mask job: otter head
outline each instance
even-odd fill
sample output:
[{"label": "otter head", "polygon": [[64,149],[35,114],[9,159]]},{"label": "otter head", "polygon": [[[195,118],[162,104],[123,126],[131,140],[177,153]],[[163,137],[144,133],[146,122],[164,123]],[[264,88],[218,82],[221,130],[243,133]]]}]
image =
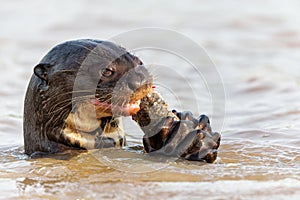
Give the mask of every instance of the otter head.
[{"label": "otter head", "polygon": [[42,107],[41,114],[44,122],[50,126],[63,125],[60,123],[70,120],[69,114],[76,113],[76,119],[71,119],[76,121],[77,127],[85,132],[89,132],[99,126],[99,120],[104,117],[121,116],[127,116],[135,114],[139,109],[139,101],[152,90],[152,78],[140,59],[126,51],[125,49],[110,42],[105,41],[85,40],[78,40],[64,43],[57,46],[50,51],[34,69],[34,73],[39,79],[39,101]]}]

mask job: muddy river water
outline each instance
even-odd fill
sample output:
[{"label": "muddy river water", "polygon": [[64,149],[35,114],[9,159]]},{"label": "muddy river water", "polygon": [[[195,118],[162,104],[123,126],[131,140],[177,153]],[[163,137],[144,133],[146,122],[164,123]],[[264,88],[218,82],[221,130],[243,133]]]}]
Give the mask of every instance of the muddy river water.
[{"label": "muddy river water", "polygon": [[[282,1],[278,0],[208,1],[114,1],[45,1],[31,0],[24,2],[11,0],[1,1],[0,12],[0,178],[0,199],[7,199],[300,199],[300,193],[300,13],[300,3],[296,0]],[[85,152],[68,152],[48,158],[36,159],[29,159],[23,153],[22,119],[24,94],[33,68],[51,47],[62,41],[79,38],[89,38],[106,39],[126,31],[144,27],[159,27],[177,31],[201,45],[209,56],[221,78],[211,82],[215,86],[224,89],[224,97],[219,104],[223,107],[212,112],[211,95],[203,85],[207,68],[198,69],[205,76],[200,79],[175,59],[158,51],[145,50],[136,53],[149,64],[163,66],[155,70],[157,87],[171,106],[213,116],[212,122],[213,128],[222,133],[222,141],[217,161],[213,164],[207,164],[170,159],[162,160],[142,154],[140,150],[97,150]],[[142,131],[128,118],[124,121],[129,146],[141,145]],[[191,91],[181,84],[180,78],[200,87],[198,95],[190,95]],[[164,43],[173,44],[181,43],[171,38]],[[189,47],[183,46],[185,52],[189,52]],[[164,66],[170,67],[165,70]]]}]

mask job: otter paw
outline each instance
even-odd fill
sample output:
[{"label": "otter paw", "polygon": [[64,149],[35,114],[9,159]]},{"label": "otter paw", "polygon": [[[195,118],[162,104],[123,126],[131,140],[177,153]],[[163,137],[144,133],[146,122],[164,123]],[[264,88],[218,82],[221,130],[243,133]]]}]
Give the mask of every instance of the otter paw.
[{"label": "otter paw", "polygon": [[157,134],[150,137],[144,137],[144,147],[147,152],[153,152],[169,156],[182,157],[188,160],[201,161],[205,161],[211,163],[215,161],[217,157],[217,150],[220,144],[221,137],[219,133],[212,133],[210,128],[209,121],[207,117],[201,116],[196,123],[194,119],[190,120],[184,120],[174,121],[170,128],[168,129],[168,133],[166,137],[162,140],[161,139],[162,134],[166,130],[162,130]]},{"label": "otter paw", "polygon": [[208,163],[212,163],[216,160],[217,156],[217,149],[218,149],[220,145],[221,136],[218,132],[213,133],[209,133],[201,130],[196,131],[200,131],[202,135],[201,139],[199,139],[195,138],[194,143],[192,143],[190,147],[187,150],[182,156],[183,157],[188,160],[200,161],[202,160],[207,162]]}]

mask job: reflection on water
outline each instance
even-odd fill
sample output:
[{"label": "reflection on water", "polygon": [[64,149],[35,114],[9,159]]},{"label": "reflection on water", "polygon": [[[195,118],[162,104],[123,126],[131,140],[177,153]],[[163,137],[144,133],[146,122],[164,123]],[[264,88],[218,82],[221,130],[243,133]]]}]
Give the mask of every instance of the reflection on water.
[{"label": "reflection on water", "polygon": [[[130,12],[124,13],[133,6],[125,2],[115,3],[107,1],[53,1],[43,4],[39,1],[33,0],[26,2],[33,7],[26,9],[17,0],[12,0],[0,6],[0,56],[1,82],[0,93],[0,155],[0,193],[2,198],[43,199],[65,198],[70,199],[156,199],[188,199],[206,198],[211,199],[275,199],[299,199],[300,195],[300,92],[300,76],[299,72],[300,54],[299,2],[295,0],[285,2],[277,0],[271,1],[207,1],[173,2],[156,4],[148,2],[137,1],[132,4],[139,8],[139,13]],[[72,152],[30,160],[23,153],[22,122],[22,110],[24,93],[33,67],[50,47],[64,40],[86,37],[105,38],[130,29],[145,26],[160,26],[178,30],[204,46],[216,65],[223,79],[226,92],[226,116],[222,134],[223,138],[218,159],[213,165],[168,158],[160,158],[144,155],[140,149],[88,151]],[[176,101],[170,106],[185,105],[191,106],[194,99],[190,99],[190,93],[171,76],[159,76],[175,86],[180,102]],[[130,119],[125,119],[125,129],[128,134],[128,144],[137,148],[141,143],[142,132]],[[198,100],[205,103],[199,107],[210,116],[209,96],[203,91]],[[155,64],[170,63],[169,67],[179,67],[178,62],[161,54]],[[146,59],[147,55],[158,56],[149,51],[137,52]],[[199,80],[193,75],[182,73],[195,83]],[[173,95],[165,91],[167,99]],[[122,21],[118,18],[122,12]]]}]

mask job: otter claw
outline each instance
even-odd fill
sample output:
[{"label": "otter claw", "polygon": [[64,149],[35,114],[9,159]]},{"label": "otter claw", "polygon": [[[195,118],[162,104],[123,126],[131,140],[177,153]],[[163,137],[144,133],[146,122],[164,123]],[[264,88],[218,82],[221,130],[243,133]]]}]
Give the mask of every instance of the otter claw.
[{"label": "otter claw", "polygon": [[212,132],[210,124],[210,122],[209,118],[205,115],[200,115],[199,119],[198,120],[198,124],[196,128],[197,129],[203,130],[208,132],[210,133]]},{"label": "otter claw", "polygon": [[195,129],[198,129],[206,131],[210,133],[211,133],[212,129],[211,131],[210,121],[208,117],[208,116],[201,114],[198,119],[194,118],[192,112],[188,111],[178,112],[176,110],[172,110],[172,113],[176,115],[179,119],[180,120],[185,120],[192,121],[195,125]]}]

